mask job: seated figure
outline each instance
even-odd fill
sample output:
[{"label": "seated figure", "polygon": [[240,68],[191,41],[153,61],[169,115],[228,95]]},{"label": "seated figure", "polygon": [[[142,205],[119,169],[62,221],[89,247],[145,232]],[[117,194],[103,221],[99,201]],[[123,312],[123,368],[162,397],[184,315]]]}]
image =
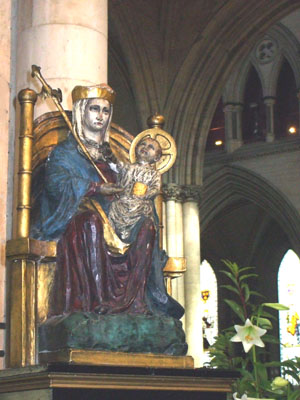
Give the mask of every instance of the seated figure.
[{"label": "seated figure", "polygon": [[[166,253],[159,248],[159,238],[158,221],[153,202],[160,186],[160,175],[150,166],[160,156],[159,143],[145,138],[136,148],[137,163],[132,165],[123,164],[117,161],[109,146],[109,126],[111,122],[115,92],[108,86],[103,84],[98,86],[88,87],[76,86],[72,92],[73,104],[73,126],[80,140],[84,145],[101,173],[101,177],[71,134],[50,153],[46,163],[44,188],[38,205],[39,209],[38,218],[32,223],[31,236],[39,240],[57,240],[57,267],[53,299],[49,317],[79,312],[92,312],[101,315],[126,313],[133,314],[168,316],[180,319],[184,311],[182,307],[167,294],[164,283],[163,268],[167,260]],[[142,199],[139,195],[129,196],[127,181],[137,173],[143,177],[142,183],[148,174],[148,190]],[[109,245],[106,237],[107,229],[111,231],[110,220],[115,229],[117,246],[113,248]],[[136,203],[136,214],[133,208],[127,216],[124,206],[127,197],[128,202]],[[147,158],[144,147],[150,144],[154,148],[153,157]],[[118,243],[124,244],[122,251],[116,250]]]}]

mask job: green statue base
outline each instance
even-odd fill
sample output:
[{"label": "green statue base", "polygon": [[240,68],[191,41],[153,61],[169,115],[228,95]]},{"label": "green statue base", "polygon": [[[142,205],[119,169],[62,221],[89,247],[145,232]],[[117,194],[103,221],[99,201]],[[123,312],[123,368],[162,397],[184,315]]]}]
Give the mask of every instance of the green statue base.
[{"label": "green statue base", "polygon": [[171,317],[152,315],[137,315],[123,314],[99,315],[91,312],[87,313],[79,312],[51,318],[39,327],[39,352],[55,351],[66,349],[87,349],[134,353],[146,353],[161,354],[179,356],[186,355],[187,351],[187,345],[185,341],[185,335],[180,321]]}]

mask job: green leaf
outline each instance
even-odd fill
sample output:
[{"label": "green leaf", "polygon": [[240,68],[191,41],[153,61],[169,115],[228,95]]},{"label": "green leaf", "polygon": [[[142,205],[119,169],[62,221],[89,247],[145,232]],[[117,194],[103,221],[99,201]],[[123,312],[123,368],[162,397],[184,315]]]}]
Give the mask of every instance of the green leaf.
[{"label": "green leaf", "polygon": [[269,362],[266,362],[264,365],[267,367],[279,367],[281,366],[281,362],[279,361],[273,361]]},{"label": "green leaf", "polygon": [[222,260],[223,263],[230,269],[233,274],[233,275],[237,276],[239,272],[239,269],[238,265],[234,262],[232,263],[231,261],[227,260]]},{"label": "green leaf", "polygon": [[225,288],[233,292],[234,292],[239,295],[239,293],[238,289],[230,285],[221,285],[222,288]]},{"label": "green leaf", "polygon": [[296,372],[289,370],[288,370],[284,371],[285,376],[286,375],[289,375],[295,379],[298,384],[300,380],[298,374]]},{"label": "green leaf", "polygon": [[251,273],[253,274],[248,274],[240,276],[239,280],[242,281],[249,278],[257,278],[258,276],[257,274]]},{"label": "green leaf", "polygon": [[258,362],[257,362],[255,363],[254,363],[257,369],[258,375],[259,375],[259,379],[262,381],[263,380],[268,381],[268,378],[267,369],[262,363]]},{"label": "green leaf", "polygon": [[250,296],[251,295],[259,297],[266,297],[260,293],[256,291],[251,290],[250,292]]},{"label": "green leaf", "polygon": [[245,322],[245,318],[244,316],[242,307],[239,305],[234,301],[226,299],[224,299],[224,302],[229,305],[232,310],[238,315],[243,322]]},{"label": "green leaf", "polygon": [[296,391],[289,394],[288,400],[299,400],[300,396],[300,391],[299,389],[297,390]]},{"label": "green leaf", "polygon": [[250,296],[250,290],[248,284],[243,283],[242,286],[243,291],[244,289],[244,296],[246,303],[249,300]]},{"label": "green leaf", "polygon": [[269,334],[265,334],[263,337],[263,342],[267,343],[278,344],[279,344],[279,339],[274,336]]},{"label": "green leaf", "polygon": [[234,282],[237,287],[238,287],[238,283],[236,278],[229,272],[227,271],[221,270],[220,272],[225,274],[227,276]]},{"label": "green leaf", "polygon": [[294,359],[290,359],[288,360],[282,361],[281,364],[283,367],[286,367],[291,369],[298,372],[299,368],[297,364]]},{"label": "green leaf", "polygon": [[240,268],[239,271],[240,275],[243,271],[244,272],[247,270],[255,270],[255,268],[253,267],[242,267],[244,268]]},{"label": "green leaf", "polygon": [[289,310],[289,307],[286,306],[279,303],[264,303],[261,305],[277,310]]},{"label": "green leaf", "polygon": [[266,318],[258,317],[260,318],[256,318],[256,322],[258,326],[264,329],[271,329],[273,328],[272,324],[270,320]]},{"label": "green leaf", "polygon": [[270,319],[275,320],[277,321],[277,317],[270,313],[264,310],[259,314],[263,317],[266,317]]}]

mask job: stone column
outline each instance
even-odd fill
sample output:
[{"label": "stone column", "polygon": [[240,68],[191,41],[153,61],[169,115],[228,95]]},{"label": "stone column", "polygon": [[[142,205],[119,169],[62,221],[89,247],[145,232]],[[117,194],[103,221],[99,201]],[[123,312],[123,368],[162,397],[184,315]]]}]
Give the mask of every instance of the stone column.
[{"label": "stone column", "polygon": [[243,145],[242,130],[242,119],[243,105],[241,104],[237,104],[235,105],[236,121],[236,132],[238,148],[239,147]]},{"label": "stone column", "polygon": [[299,114],[298,129],[298,134],[300,134],[300,90],[298,90],[297,93],[298,102]]},{"label": "stone column", "polygon": [[275,140],[274,123],[274,111],[275,97],[266,97],[264,98],[264,102],[266,110],[266,142],[272,142]]},{"label": "stone column", "polygon": [[13,105],[11,91],[13,92],[13,85],[10,81],[12,73],[13,76],[12,65],[14,59],[12,55],[12,17],[14,13],[12,1],[10,0],[0,2],[0,57],[1,61],[0,80],[0,91],[1,95],[0,108],[0,141],[1,163],[0,186],[0,208],[1,212],[0,217],[0,369],[4,368],[5,332],[5,292],[6,287],[5,270],[6,259],[5,254],[6,241],[10,234],[11,218],[11,205],[12,193],[11,186],[12,179],[10,179],[11,171],[11,166],[9,160],[9,154],[13,154],[13,150],[12,145],[14,141],[14,130],[11,126]]},{"label": "stone column", "polygon": [[200,187],[189,185],[183,188],[184,203],[183,204],[183,222],[184,254],[187,260],[187,269],[184,280],[185,294],[185,330],[189,349],[188,353],[194,357],[196,367],[201,366],[203,355],[202,320],[200,305],[201,304],[200,283],[200,265],[201,261],[200,254],[200,222],[199,209]]},{"label": "stone column", "polygon": [[[165,227],[166,233],[166,248],[167,252],[170,257],[183,257],[183,233],[182,218],[181,187],[176,184],[167,184],[163,186],[163,195],[165,203],[166,215]],[[184,291],[183,284],[184,276],[172,280],[172,296],[184,306]]]},{"label": "stone column", "polygon": [[[53,88],[61,88],[63,95],[63,107],[71,110],[71,91],[75,85],[91,85],[107,81],[107,0],[66,0],[62,1],[52,0],[28,0],[19,2],[17,32],[18,41],[17,58],[17,91],[27,87],[40,91],[40,84],[32,79],[30,75],[32,63],[40,66],[44,77]],[[49,98],[46,102],[41,100],[37,103],[35,117],[49,111],[57,111]]]},{"label": "stone column", "polygon": [[[12,41],[8,41],[3,63],[7,61],[7,76],[4,81],[8,92],[11,87],[11,97],[15,98],[20,90],[29,87],[37,92],[41,89],[40,83],[31,77],[31,64],[40,65],[42,74],[53,89],[61,88],[63,96],[63,108],[72,109],[71,92],[75,85],[92,85],[107,81],[107,0],[65,0],[61,1],[53,0],[33,0],[17,1],[7,0],[4,5],[8,10],[7,15],[2,19],[4,6],[0,5],[0,33],[5,28],[10,36],[10,16],[14,22],[12,33]],[[57,110],[50,99],[44,100],[39,99],[35,109],[35,117],[47,112]],[[2,173],[3,183],[0,187],[6,188],[13,180],[12,173],[8,177]],[[17,150],[13,151],[12,147],[2,151],[2,165],[6,163],[5,158],[7,154],[18,154]],[[8,121],[12,117],[6,108],[6,115],[3,121]],[[7,194],[3,195],[5,204],[1,209],[5,215]],[[29,293],[34,284],[24,285]],[[15,14],[8,8],[11,3],[15,9]],[[5,257],[4,246],[0,256]],[[1,224],[5,231],[6,226],[5,222]],[[8,64],[12,59],[12,65],[16,70]],[[3,308],[0,299],[0,310]],[[4,40],[0,40],[1,47]],[[13,49],[13,54],[8,53]],[[3,292],[0,287],[1,297]],[[7,131],[5,137],[9,137]],[[16,121],[20,120],[17,116]]]},{"label": "stone column", "polygon": [[[178,196],[178,200],[175,205],[176,209],[176,241],[177,257],[184,257],[184,253],[183,230],[183,209],[182,198],[181,193],[179,198]],[[185,309],[184,281],[184,275],[182,275],[182,276],[176,279],[177,289],[177,300]],[[183,324],[184,329],[185,327],[185,316],[183,316],[182,320]]]},{"label": "stone column", "polygon": [[243,110],[242,104],[237,104],[229,103],[224,106],[225,120],[225,128],[226,142],[225,144],[227,152],[233,152],[243,144],[242,135],[242,123],[241,125],[242,117],[242,108]]}]

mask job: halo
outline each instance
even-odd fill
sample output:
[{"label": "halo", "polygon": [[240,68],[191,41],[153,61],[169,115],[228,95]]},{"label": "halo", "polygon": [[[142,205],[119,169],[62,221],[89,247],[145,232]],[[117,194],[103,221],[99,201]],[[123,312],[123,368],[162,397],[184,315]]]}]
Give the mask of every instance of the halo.
[{"label": "halo", "polygon": [[156,170],[162,174],[171,168],[175,162],[177,153],[175,140],[172,136],[163,130],[159,128],[152,128],[142,132],[135,137],[131,144],[129,152],[129,158],[131,163],[136,163],[136,158],[135,149],[139,142],[148,137],[156,140],[160,144],[162,151],[162,156],[159,161],[155,163]]}]

